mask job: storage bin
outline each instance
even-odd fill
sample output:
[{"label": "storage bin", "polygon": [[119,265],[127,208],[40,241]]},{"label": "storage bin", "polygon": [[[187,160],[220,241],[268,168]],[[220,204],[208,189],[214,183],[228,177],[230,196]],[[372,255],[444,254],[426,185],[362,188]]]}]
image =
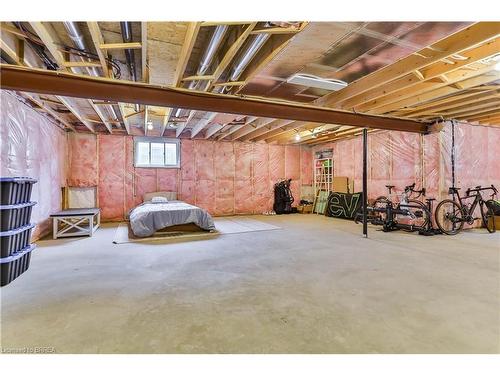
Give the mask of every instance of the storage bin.
[{"label": "storage bin", "polygon": [[37,182],[37,180],[32,178],[24,177],[2,177],[0,180],[0,205],[9,205],[29,202],[30,200],[32,189],[33,184]]},{"label": "storage bin", "polygon": [[17,252],[10,256],[5,258],[0,258],[0,265],[1,269],[0,278],[0,286],[4,286],[8,284],[25,272],[29,267],[31,257],[31,253],[36,247],[36,245],[32,244],[22,250]]},{"label": "storage bin", "polygon": [[1,218],[0,223],[0,232],[8,231],[27,225],[30,223],[32,209],[36,202],[29,202],[25,203],[10,205],[0,205],[0,214]]},{"label": "storage bin", "polygon": [[28,225],[19,227],[19,228],[8,231],[0,232],[0,257],[3,258],[10,256],[14,253],[18,251],[27,247],[30,243],[31,234],[33,227],[34,229],[35,224],[30,224]]}]

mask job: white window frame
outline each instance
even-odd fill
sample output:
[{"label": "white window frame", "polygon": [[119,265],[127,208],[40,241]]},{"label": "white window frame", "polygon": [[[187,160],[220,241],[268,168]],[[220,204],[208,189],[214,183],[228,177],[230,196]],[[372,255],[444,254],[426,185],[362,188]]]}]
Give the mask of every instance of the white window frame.
[{"label": "white window frame", "polygon": [[[180,148],[181,144],[179,139],[174,138],[152,137],[134,137],[134,166],[138,168],[180,168]],[[174,165],[168,165],[146,164],[138,164],[138,157],[137,148],[139,142],[157,143],[166,144],[164,143],[171,144],[176,144],[176,159],[177,163]],[[150,153],[151,151],[151,145],[150,147]]]}]

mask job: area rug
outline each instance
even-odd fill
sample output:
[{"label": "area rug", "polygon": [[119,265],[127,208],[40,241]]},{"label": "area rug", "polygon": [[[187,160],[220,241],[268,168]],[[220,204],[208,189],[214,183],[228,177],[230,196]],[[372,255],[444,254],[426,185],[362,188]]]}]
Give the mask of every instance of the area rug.
[{"label": "area rug", "polygon": [[216,232],[210,232],[204,231],[192,225],[178,226],[172,229],[168,229],[156,232],[153,236],[143,238],[134,236],[128,223],[120,223],[115,232],[113,243],[117,244],[135,242],[146,242],[153,241],[176,242],[180,240],[192,240],[212,238],[221,235],[225,235],[261,231],[267,231],[281,229],[280,227],[263,222],[252,218],[235,216],[237,217],[226,217],[214,218],[216,228]]}]

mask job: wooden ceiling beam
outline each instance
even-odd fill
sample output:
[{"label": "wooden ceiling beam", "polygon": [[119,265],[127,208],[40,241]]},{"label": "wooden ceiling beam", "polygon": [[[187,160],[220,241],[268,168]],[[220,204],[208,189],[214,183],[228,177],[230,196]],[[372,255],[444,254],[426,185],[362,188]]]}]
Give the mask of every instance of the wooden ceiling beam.
[{"label": "wooden ceiling beam", "polygon": [[124,103],[119,102],[118,105],[121,117],[122,117],[125,129],[126,129],[127,134],[131,135],[130,130],[130,123],[126,113],[126,108],[124,104]]},{"label": "wooden ceiling beam", "polygon": [[27,93],[22,93],[22,95],[26,97],[35,104],[39,107],[45,110],[49,114],[62,124],[67,128],[73,131],[76,131],[73,125],[63,117],[57,112],[48,106],[44,104],[42,100],[35,98],[35,96],[31,94]]},{"label": "wooden ceiling beam", "polygon": [[229,131],[219,134],[218,140],[222,140],[228,136],[234,134],[235,132],[248,126],[257,120],[259,118],[252,116],[247,116],[245,120],[245,124],[232,126],[230,127]]},{"label": "wooden ceiling beam", "polygon": [[99,49],[103,50],[116,49],[141,49],[142,47],[142,43],[138,42],[124,42],[120,43],[103,43],[99,45]]},{"label": "wooden ceiling beam", "polygon": [[186,108],[194,110],[245,115],[269,118],[326,123],[391,130],[397,130],[421,133],[427,132],[427,123],[398,118],[360,114],[291,102],[275,101],[259,98],[251,98],[202,92],[194,92],[190,90],[125,81],[106,79],[38,69],[32,69],[5,64],[1,64],[2,74],[2,85],[4,89],[33,92],[93,99],[132,103],[165,107]]},{"label": "wooden ceiling beam", "polygon": [[[67,72],[69,71],[65,64],[66,61],[62,53],[59,49],[59,44],[56,40],[56,35],[52,32],[41,22],[30,22],[30,24],[55,60],[58,66],[60,71]],[[91,100],[87,100],[88,104],[92,107],[110,133],[112,132],[111,126],[100,109],[96,106],[95,106]],[[89,128],[88,121],[84,122],[80,119],[84,118],[73,105],[72,108],[67,108],[93,132],[95,132],[94,128]],[[67,102],[67,100],[60,97],[57,98],[62,102]],[[78,113],[78,116],[75,114]]]},{"label": "wooden ceiling beam", "polygon": [[493,108],[475,110],[462,114],[453,117],[458,120],[467,120],[472,116],[478,115],[479,116],[486,115],[490,115],[498,112],[499,108],[499,106],[494,104]]},{"label": "wooden ceiling beam", "polygon": [[[201,22],[189,22],[183,44],[177,62],[177,64],[172,83],[173,87],[179,87],[180,85],[190,57],[195,43],[200,30]],[[164,118],[162,126],[161,135],[163,136],[165,130],[172,114],[172,108],[170,107],[166,109]],[[176,132],[176,136],[179,137],[186,125],[186,123],[182,123],[178,125]]]},{"label": "wooden ceiling beam", "polygon": [[258,129],[271,123],[276,120],[273,118],[259,118],[254,121],[244,126],[233,133],[231,137],[231,140],[238,140],[244,136]]},{"label": "wooden ceiling beam", "polygon": [[[33,95],[26,93],[21,93],[21,95],[29,99],[35,104],[41,108],[42,108],[53,117],[64,125],[72,131],[76,131],[73,125],[68,121],[62,117],[59,113],[55,111],[47,105],[45,105],[43,101],[38,99]],[[20,59],[18,52],[13,51],[1,38],[0,40],[0,48],[14,61],[19,65],[22,66],[34,67],[32,63],[25,59]],[[56,103],[64,107],[64,103],[62,103],[58,97],[59,101]],[[72,110],[66,107],[70,111]]]},{"label": "wooden ceiling beam", "polygon": [[471,103],[468,105],[463,105],[459,107],[453,108],[449,110],[444,112],[439,112],[445,117],[454,116],[460,114],[468,113],[474,110],[491,107],[496,105],[500,107],[500,95],[496,95],[488,100],[483,101],[475,104]]},{"label": "wooden ceiling beam", "polygon": [[346,126],[342,126],[331,124],[324,124],[323,126],[315,127],[308,127],[304,130],[299,131],[300,139],[298,141],[294,138],[296,133],[290,132],[284,134],[276,138],[267,141],[272,141],[276,140],[278,144],[290,144],[290,140],[294,144],[298,144],[305,141],[310,140],[317,139],[324,132],[330,132],[337,131],[337,132],[345,130],[352,129],[352,127]]},{"label": "wooden ceiling beam", "polygon": [[[290,120],[284,120],[280,119],[273,122],[266,126],[264,126],[244,136],[239,140],[244,141],[256,140],[261,139],[261,137],[277,129],[282,130],[282,128],[292,123],[296,123],[296,121]],[[302,125],[305,123],[301,121]]]},{"label": "wooden ceiling beam", "polygon": [[94,47],[98,56],[103,73],[105,77],[111,77],[111,71],[108,67],[107,56],[107,52],[100,49],[100,45],[104,43],[103,37],[97,22],[87,22],[88,27]]},{"label": "wooden ceiling beam", "polygon": [[417,53],[411,55],[359,79],[351,83],[345,88],[341,90],[330,94],[322,98],[321,102],[336,107],[348,99],[372,89],[402,77],[412,72],[426,67],[445,58],[489,41],[499,36],[498,24],[494,22],[480,22],[472,25],[433,44],[431,48],[427,47]]},{"label": "wooden ceiling beam", "polygon": [[477,115],[469,116],[468,121],[478,121],[488,118],[500,116],[500,111],[499,109],[498,113],[486,114],[481,114]]},{"label": "wooden ceiling beam", "polygon": [[102,67],[101,63],[85,61],[66,61],[63,65],[67,68],[80,67],[96,67],[100,68]]},{"label": "wooden ceiling beam", "polygon": [[93,133],[95,133],[94,125],[89,121],[83,117],[75,106],[71,103],[69,101],[66,97],[61,96],[57,96],[58,99],[63,103],[65,107],[69,109],[74,116],[82,123]]},{"label": "wooden ceiling beam", "polygon": [[219,114],[215,112],[214,113],[210,113],[205,116],[209,116],[206,118],[200,119],[194,127],[192,128],[191,133],[191,138],[194,138],[199,132],[205,128],[205,126],[212,122],[214,118]]},{"label": "wooden ceiling beam", "polygon": [[358,128],[350,128],[348,129],[344,129],[341,131],[337,131],[333,132],[327,136],[315,138],[308,140],[307,141],[298,143],[298,144],[302,145],[306,145],[313,146],[319,144],[327,143],[342,139],[342,138],[361,132],[362,130]]},{"label": "wooden ceiling beam", "polygon": [[397,103],[405,99],[411,98],[439,88],[457,84],[467,79],[477,77],[495,70],[494,68],[494,64],[492,64],[477,70],[470,70],[462,69],[451,72],[448,76],[448,82],[436,82],[424,81],[407,88],[403,89],[356,107],[356,111],[360,112],[385,113],[400,108]]},{"label": "wooden ceiling beam", "polygon": [[294,27],[270,27],[266,28],[255,29],[250,33],[253,34],[296,34],[302,31],[298,28]]},{"label": "wooden ceiling beam", "polygon": [[225,22],[209,21],[204,21],[202,22],[201,23],[201,27],[206,27],[222,25],[229,25],[227,26],[236,25],[242,25],[249,24],[252,22],[246,21],[229,21]]},{"label": "wooden ceiling beam", "polygon": [[478,121],[479,123],[494,124],[499,125],[500,123],[500,115],[497,116],[487,117]]},{"label": "wooden ceiling beam", "polygon": [[[419,71],[419,75],[414,75],[415,71],[402,77],[381,86],[370,89],[363,93],[345,101],[340,107],[344,109],[351,109],[361,105],[403,89],[409,89],[414,86],[423,81],[428,81],[437,77],[443,77],[443,75],[495,55],[500,51],[500,38],[496,38],[476,48],[463,53],[464,60],[458,60],[451,64],[439,61]],[[449,76],[445,79],[441,79],[440,82],[445,83],[449,81]]]},{"label": "wooden ceiling beam", "polygon": [[432,100],[448,95],[460,92],[468,88],[481,85],[487,83],[493,82],[500,79],[500,75],[499,72],[493,72],[490,74],[486,74],[464,80],[460,82],[463,87],[459,88],[450,86],[444,86],[424,93],[416,96],[410,97],[383,107],[367,112],[370,113],[378,114],[392,111],[393,110],[398,110],[405,107]]},{"label": "wooden ceiling beam", "polygon": [[268,143],[274,142],[278,140],[290,138],[297,134],[300,134],[305,131],[311,130],[315,128],[319,127],[323,124],[298,122],[293,122],[293,123],[278,129],[276,129],[268,133],[263,136],[256,139],[256,141],[264,140]]},{"label": "wooden ceiling beam", "polygon": [[500,89],[496,92],[492,93],[488,92],[477,92],[460,97],[452,101],[448,101],[447,103],[440,104],[436,104],[432,106],[419,110],[408,112],[403,116],[413,118],[430,114],[438,114],[443,112],[447,110],[458,108],[465,105],[473,104],[497,97],[500,93]]}]

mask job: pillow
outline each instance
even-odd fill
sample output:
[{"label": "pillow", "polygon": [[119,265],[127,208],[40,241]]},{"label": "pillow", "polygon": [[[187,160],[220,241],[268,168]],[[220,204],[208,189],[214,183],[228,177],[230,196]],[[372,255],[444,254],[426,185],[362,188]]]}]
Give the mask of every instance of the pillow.
[{"label": "pillow", "polygon": [[154,203],[167,203],[168,201],[168,199],[162,196],[154,196],[156,197],[152,197],[151,202]]},{"label": "pillow", "polygon": [[158,197],[156,196],[164,197],[171,201],[177,199],[177,195],[176,192],[171,192],[162,191],[158,192],[153,192],[144,194],[143,199],[144,203],[145,202],[151,201],[153,197]]}]

